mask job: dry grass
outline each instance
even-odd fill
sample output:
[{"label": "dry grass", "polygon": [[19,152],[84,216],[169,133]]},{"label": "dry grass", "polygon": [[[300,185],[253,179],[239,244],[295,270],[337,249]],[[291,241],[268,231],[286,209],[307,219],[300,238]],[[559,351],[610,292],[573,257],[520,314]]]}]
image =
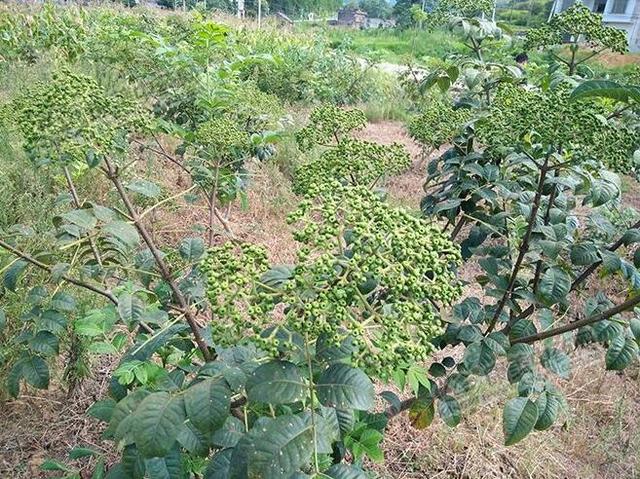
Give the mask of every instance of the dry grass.
[{"label": "dry grass", "polygon": [[[547,432],[533,434],[516,447],[504,448],[501,427],[501,410],[504,402],[515,393],[499,370],[489,379],[480,379],[467,397],[464,417],[458,428],[450,429],[437,418],[428,430],[419,431],[411,427],[406,415],[394,418],[384,439],[385,462],[373,466],[380,477],[386,479],[457,478],[471,479],[480,478],[637,478],[640,465],[640,423],[636,412],[640,409],[640,371],[637,366],[622,374],[604,371],[603,350],[594,348],[576,351],[572,376],[568,381],[558,381],[558,386],[567,394],[567,404],[561,419]],[[0,479],[33,479],[54,477],[38,469],[45,458],[65,459],[74,446],[81,445],[108,452],[112,445],[99,439],[103,426],[84,414],[88,406],[106,393],[108,379],[114,365],[106,361],[94,365],[92,375],[69,397],[58,385],[47,391],[28,390],[17,400],[6,402],[0,408]],[[296,247],[283,217],[296,204],[287,179],[274,164],[253,164],[248,211],[235,206],[230,210],[230,225],[241,239],[265,244],[274,263],[286,263],[294,260]],[[387,182],[391,201],[416,210],[422,193],[423,173],[417,165],[419,149],[407,136],[401,124],[390,121],[369,125],[361,137],[387,143],[399,140],[408,146],[417,166]],[[167,210],[149,220],[158,238],[164,245],[201,232],[194,231],[191,225],[206,224],[207,211],[178,199]],[[188,179],[175,168],[154,160],[149,171],[161,171],[162,186],[174,193],[189,187]],[[460,274],[469,280],[479,272],[477,265],[468,263]],[[75,466],[89,470],[87,459],[76,461]],[[464,294],[480,296],[481,290],[473,288]],[[637,199],[634,191],[624,199],[633,202]]]},{"label": "dry grass", "polygon": [[70,394],[62,388],[60,378],[52,378],[52,385],[49,390],[43,391],[24,386],[23,392],[18,399],[3,402],[0,409],[0,479],[39,479],[59,476],[54,473],[41,471],[40,466],[46,459],[55,459],[66,462],[86,473],[87,478],[95,459],[83,459],[68,463],[68,453],[75,447],[89,447],[104,455],[110,463],[115,462],[116,456],[111,443],[101,440],[102,426],[98,421],[86,415],[86,410],[97,400],[106,396],[111,373],[118,361],[102,357],[92,368],[92,377],[85,380]]},{"label": "dry grass", "polygon": [[598,63],[608,68],[619,67],[623,66],[636,64],[640,64],[640,54],[634,53],[621,54],[613,52],[604,52],[596,57],[595,60]]},{"label": "dry grass", "polygon": [[460,425],[452,430],[437,418],[428,430],[420,431],[412,428],[406,416],[396,417],[390,426],[384,439],[385,462],[375,467],[381,478],[389,479],[448,478],[472,479],[489,478],[534,478],[557,479],[578,477],[589,478],[637,478],[640,456],[640,425],[634,412],[640,405],[640,397],[637,367],[623,374],[605,371],[602,349],[583,349],[574,353],[573,375],[566,381],[558,381],[558,387],[567,395],[567,402],[559,421],[549,431],[532,434],[516,447],[504,447],[501,426],[501,414],[504,401],[516,394],[505,379],[500,364],[490,379],[481,379],[465,399],[464,416]]}]

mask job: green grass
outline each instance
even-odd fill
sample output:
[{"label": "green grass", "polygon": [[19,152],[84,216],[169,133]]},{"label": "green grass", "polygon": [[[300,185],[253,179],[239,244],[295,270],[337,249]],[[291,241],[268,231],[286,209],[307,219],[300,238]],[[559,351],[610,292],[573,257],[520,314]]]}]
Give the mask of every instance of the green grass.
[{"label": "green grass", "polygon": [[[377,29],[361,30],[313,25],[298,26],[298,30],[325,39],[331,47],[344,49],[377,62],[387,62],[397,64],[417,64],[427,68],[437,67],[446,56],[460,54],[468,55],[469,51],[458,37],[444,28],[428,31],[417,29]],[[597,56],[586,63],[596,77],[607,77],[629,83],[640,84],[640,55],[628,54],[624,58],[632,62],[618,64]],[[486,59],[503,63],[513,63],[514,56],[523,50],[522,42],[514,39],[512,44],[503,44],[503,48],[488,48]],[[547,65],[550,59],[548,55],[529,51],[530,60],[541,65]],[[514,32],[526,29],[517,23],[514,13],[511,26]]]},{"label": "green grass", "polygon": [[463,53],[465,49],[464,45],[455,36],[444,30],[427,31],[416,29],[401,30],[397,29],[383,29],[357,30],[353,29],[322,27],[310,30],[307,26],[306,31],[312,31],[314,35],[324,35],[333,48],[343,48],[378,61],[400,64],[419,62],[429,62],[434,58],[440,58],[453,53]]}]

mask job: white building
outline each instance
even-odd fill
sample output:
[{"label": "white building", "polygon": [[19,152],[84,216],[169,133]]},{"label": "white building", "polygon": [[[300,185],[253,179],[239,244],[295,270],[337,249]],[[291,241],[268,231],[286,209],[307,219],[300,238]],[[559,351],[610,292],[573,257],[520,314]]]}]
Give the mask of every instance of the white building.
[{"label": "white building", "polygon": [[[583,0],[583,3],[593,11],[603,15],[603,24],[614,27],[627,31],[630,50],[635,52],[640,51],[640,0]],[[552,14],[558,13],[564,10],[573,4],[575,0],[555,0],[553,5]]]}]

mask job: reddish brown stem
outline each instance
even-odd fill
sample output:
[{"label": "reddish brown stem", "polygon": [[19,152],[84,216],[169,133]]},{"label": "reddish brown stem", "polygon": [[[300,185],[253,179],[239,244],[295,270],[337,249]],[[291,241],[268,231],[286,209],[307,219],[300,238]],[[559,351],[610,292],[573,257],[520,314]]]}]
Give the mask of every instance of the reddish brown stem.
[{"label": "reddish brown stem", "polygon": [[184,316],[191,330],[195,340],[205,360],[209,362],[212,358],[211,354],[206,344],[203,339],[198,326],[186,300],[176,283],[161,253],[143,223],[137,211],[133,205],[125,189],[119,179],[118,174],[118,170],[112,165],[108,159],[105,159],[105,171],[109,180],[113,183],[131,218],[135,227],[140,234],[151,253],[159,270],[162,277],[167,283],[172,291],[180,311]]}]

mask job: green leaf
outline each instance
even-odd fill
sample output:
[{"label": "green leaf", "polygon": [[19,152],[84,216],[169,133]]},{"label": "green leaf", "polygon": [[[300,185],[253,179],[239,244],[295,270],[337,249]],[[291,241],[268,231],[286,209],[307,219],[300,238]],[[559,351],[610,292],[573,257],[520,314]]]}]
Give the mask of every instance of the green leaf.
[{"label": "green leaf", "polygon": [[354,350],[353,342],[353,338],[350,336],[341,341],[340,345],[335,345],[327,334],[321,334],[316,341],[316,359],[330,363],[339,362],[351,356]]},{"label": "green leaf", "polygon": [[91,479],[105,479],[106,472],[105,469],[105,458],[99,458],[96,462],[96,466],[94,467],[94,471],[91,477]]},{"label": "green leaf", "polygon": [[209,451],[209,442],[207,437],[197,429],[195,427],[190,421],[186,421],[182,426],[178,434],[177,439],[178,443],[185,449],[196,456],[207,456]]},{"label": "green leaf", "polygon": [[557,241],[547,240],[541,240],[537,242],[544,254],[551,259],[555,259],[558,255],[562,248],[562,244]]},{"label": "green leaf", "polygon": [[179,248],[179,252],[181,257],[186,260],[191,261],[197,261],[203,254],[205,250],[205,246],[204,242],[202,238],[186,238],[180,243]]},{"label": "green leaf", "polygon": [[106,479],[130,479],[133,477],[127,473],[122,463],[117,463],[110,467],[105,478]]},{"label": "green leaf", "polygon": [[636,340],[636,341],[640,341],[640,319],[636,318],[631,318],[629,321],[629,325],[630,329]]},{"label": "green leaf", "polygon": [[590,265],[600,260],[600,256],[597,248],[594,244],[588,243],[580,243],[572,246],[570,254],[570,258],[573,264],[580,266],[585,266]]},{"label": "green leaf", "polygon": [[548,390],[541,393],[536,402],[537,409],[539,414],[537,421],[535,425],[535,429],[540,431],[548,429],[553,423],[557,417],[560,405],[560,402],[556,395],[551,393]]},{"label": "green leaf", "polygon": [[8,373],[6,381],[8,393],[14,398],[18,396],[20,392],[20,382],[23,377],[23,373],[21,361],[17,361],[13,366]]},{"label": "green leaf", "polygon": [[438,411],[441,417],[445,423],[450,427],[454,427],[458,425],[461,419],[461,409],[459,404],[457,400],[451,396],[445,395],[438,403]]},{"label": "green leaf", "polygon": [[40,466],[40,469],[44,471],[55,471],[72,472],[74,471],[64,464],[58,461],[51,459],[44,460]]},{"label": "green leaf", "polygon": [[217,452],[211,459],[208,464],[204,475],[204,479],[226,479],[230,477],[230,471],[231,459],[234,451],[231,447]]},{"label": "green leaf", "polygon": [[116,215],[115,211],[110,208],[97,204],[93,204],[92,209],[93,207],[93,212],[96,218],[101,221],[107,223],[115,219]]},{"label": "green leaf", "polygon": [[555,348],[547,348],[543,353],[540,360],[543,367],[552,372],[565,379],[569,377],[571,366],[570,358],[567,354]]},{"label": "green leaf", "polygon": [[144,389],[137,389],[126,396],[117,403],[111,414],[109,421],[109,426],[105,432],[106,436],[122,439],[126,437],[131,431],[132,426],[134,422],[134,416],[133,414],[140,404],[150,393]]},{"label": "green leaf", "polygon": [[325,471],[324,471],[320,477],[326,477],[334,479],[367,479],[367,476],[363,470],[355,466],[349,464],[339,463],[340,464],[335,464]]},{"label": "green leaf", "polygon": [[287,361],[273,361],[260,366],[250,375],[246,385],[247,397],[250,401],[274,404],[287,404],[301,401],[305,397],[306,391],[306,386],[299,370],[296,365]]},{"label": "green leaf", "polygon": [[173,397],[167,392],[158,392],[148,396],[140,403],[135,412],[132,426],[133,436],[137,447],[142,455],[146,457],[163,457],[172,449],[181,426],[185,419],[184,402],[180,396]]},{"label": "green leaf", "polygon": [[510,446],[524,439],[533,429],[538,419],[538,410],[536,404],[531,401],[528,398],[518,397],[507,402],[503,412],[503,429],[505,437],[505,445]]},{"label": "green leaf", "polygon": [[118,351],[114,345],[108,342],[104,341],[97,341],[99,342],[94,342],[89,345],[87,349],[90,353],[97,354],[113,355],[118,353]]},{"label": "green leaf", "polygon": [[61,217],[68,222],[73,224],[85,230],[89,230],[93,229],[96,225],[97,221],[95,217],[89,209],[78,209],[62,214]]},{"label": "green leaf", "polygon": [[94,450],[89,448],[80,447],[76,447],[69,452],[69,457],[72,459],[76,459],[85,457],[98,456],[99,454],[98,452]]},{"label": "green leaf", "polygon": [[110,421],[116,406],[116,402],[113,398],[108,398],[103,400],[98,401],[91,405],[87,411],[87,414],[100,420],[106,422]]},{"label": "green leaf", "polygon": [[582,83],[572,91],[570,98],[573,100],[579,100],[591,97],[602,97],[624,102],[628,102],[633,99],[636,103],[640,103],[640,86],[622,85],[610,80],[589,80]]},{"label": "green leaf", "polygon": [[66,317],[59,312],[55,310],[45,310],[40,316],[37,322],[38,328],[40,330],[44,330],[49,331],[53,333],[60,333],[66,329],[67,325],[67,321]]},{"label": "green leaf", "polygon": [[129,182],[126,186],[127,189],[134,192],[142,195],[149,198],[155,198],[161,195],[161,188],[157,184],[141,179],[136,179],[136,180]]},{"label": "green leaf", "polygon": [[277,265],[272,268],[263,274],[260,279],[260,283],[261,283],[272,288],[279,288],[283,285],[289,280],[293,277],[293,267],[289,265]]},{"label": "green leaf", "polygon": [[340,429],[335,409],[331,408],[321,407],[319,413],[313,413],[313,419],[309,410],[307,413],[307,419],[310,423],[315,421],[315,431],[316,429],[315,439],[316,447],[319,454],[331,454],[333,450],[332,444],[340,438]]},{"label": "green leaf", "polygon": [[6,315],[4,311],[5,310],[0,309],[0,334],[6,325]]},{"label": "green leaf", "polygon": [[144,459],[141,455],[135,445],[129,445],[124,448],[122,455],[122,465],[125,473],[124,477],[128,479],[143,479],[145,472],[145,466]]},{"label": "green leaf", "polygon": [[129,223],[122,221],[115,221],[104,225],[103,230],[104,232],[114,237],[126,246],[131,248],[136,246],[138,244],[140,239],[137,231],[135,227]]},{"label": "green leaf", "polygon": [[488,375],[493,369],[496,362],[496,357],[494,352],[490,346],[484,341],[471,343],[464,352],[464,363],[472,373],[479,375]]},{"label": "green leaf", "polygon": [[230,413],[231,391],[224,380],[218,379],[207,379],[187,389],[184,395],[184,403],[187,416],[192,424],[200,431],[206,434],[210,434],[223,425]]},{"label": "green leaf", "polygon": [[[263,424],[257,424],[245,442],[246,456],[242,459],[233,454],[231,464],[246,461],[247,476],[264,479],[278,479],[290,476],[308,462],[313,452],[313,435],[311,423],[305,415],[282,415]],[[244,449],[240,446],[244,439],[235,448],[241,454]],[[237,477],[233,473],[230,477]]]},{"label": "green leaf", "polygon": [[386,401],[390,404],[390,406],[399,411],[401,406],[401,401],[397,394],[391,391],[384,391],[378,394]]},{"label": "green leaf", "polygon": [[365,455],[374,461],[378,462],[382,461],[384,457],[379,445],[384,436],[380,431],[366,428],[368,429],[358,429],[356,434],[345,437],[345,444],[351,451],[355,459],[358,460]]},{"label": "green leaf", "polygon": [[427,388],[430,388],[430,382],[428,377],[427,372],[423,366],[419,364],[413,364],[406,370],[406,381],[409,385],[414,394],[418,394],[421,385]]},{"label": "green leaf", "polygon": [[27,383],[39,389],[46,389],[49,384],[49,369],[45,361],[38,356],[28,356],[21,359],[22,369],[22,374]]},{"label": "green leaf", "polygon": [[594,208],[605,204],[620,196],[620,190],[617,184],[611,181],[604,179],[594,179],[591,183],[591,185],[588,191],[588,195],[584,198],[583,203],[586,204],[590,203]]},{"label": "green leaf", "polygon": [[169,454],[163,457],[156,457],[145,460],[146,477],[149,479],[185,479],[186,477],[182,462],[182,456],[179,448],[174,448]]},{"label": "green leaf", "polygon": [[153,335],[146,338],[144,341],[135,343],[127,352],[125,357],[141,360],[149,359],[158,349],[167,344],[169,340],[184,330],[188,329],[188,325],[181,323],[175,323],[173,324],[169,324],[162,329],[155,331]]},{"label": "green leaf", "polygon": [[539,293],[544,300],[550,304],[554,304],[564,299],[570,290],[571,284],[571,277],[563,270],[557,267],[551,267],[546,270],[541,279],[539,285]]},{"label": "green leaf", "polygon": [[140,319],[144,312],[144,305],[142,301],[134,295],[128,293],[124,293],[118,296],[118,303],[117,307],[120,318],[127,324],[135,324]]},{"label": "green leaf", "polygon": [[245,432],[244,425],[239,419],[233,416],[228,416],[222,427],[215,431],[211,438],[211,442],[212,444],[222,448],[230,448],[235,446]]},{"label": "green leaf", "polygon": [[3,279],[3,283],[6,289],[10,291],[15,291],[17,287],[18,280],[25,270],[28,265],[26,261],[21,260],[17,260],[7,269],[4,275]]},{"label": "green leaf", "polygon": [[434,400],[430,397],[422,399],[418,398],[412,405],[409,411],[409,417],[412,425],[417,429],[425,429],[432,424],[435,414],[435,409]]},{"label": "green leaf", "polygon": [[630,229],[626,231],[622,237],[623,244],[627,246],[631,244],[640,242],[640,229],[636,228],[634,229]]},{"label": "green leaf", "polygon": [[36,286],[29,291],[27,295],[27,300],[31,305],[38,306],[42,305],[49,294],[46,288],[40,285]]},{"label": "green leaf", "polygon": [[50,356],[57,355],[59,350],[59,342],[57,337],[49,331],[39,331],[36,335],[29,340],[29,345],[32,350],[45,356]]},{"label": "green leaf", "polygon": [[75,331],[78,335],[90,337],[101,336],[109,332],[117,320],[114,314],[108,314],[104,309],[96,309],[88,312],[87,315],[74,321],[73,325]]},{"label": "green leaf", "polygon": [[457,338],[466,343],[471,343],[482,340],[483,336],[478,326],[472,325],[467,324],[462,326],[457,334]]},{"label": "green leaf", "polygon": [[453,373],[449,378],[447,383],[450,390],[455,393],[460,394],[468,393],[473,386],[473,384],[469,377],[458,373]]},{"label": "green leaf", "polygon": [[442,365],[444,364],[433,362],[429,368],[429,373],[432,377],[437,378],[444,377],[446,374],[446,369],[444,365]]},{"label": "green leaf", "polygon": [[51,301],[51,307],[52,307],[60,311],[69,312],[73,312],[76,308],[76,302],[73,296],[63,292],[57,292],[53,297]]},{"label": "green leaf", "polygon": [[632,338],[626,338],[622,336],[616,336],[610,344],[605,356],[606,370],[621,370],[627,367],[638,354],[638,343]]},{"label": "green leaf", "polygon": [[317,382],[316,387],[318,398],[321,403],[326,406],[344,409],[368,410],[373,407],[375,400],[375,393],[373,385],[369,378],[364,372],[360,370],[341,363],[332,364],[332,365],[322,373]]},{"label": "green leaf", "polygon": [[336,409],[336,414],[338,421],[340,430],[342,434],[346,434],[350,432],[354,428],[355,422],[355,415],[353,410],[345,409]]}]

